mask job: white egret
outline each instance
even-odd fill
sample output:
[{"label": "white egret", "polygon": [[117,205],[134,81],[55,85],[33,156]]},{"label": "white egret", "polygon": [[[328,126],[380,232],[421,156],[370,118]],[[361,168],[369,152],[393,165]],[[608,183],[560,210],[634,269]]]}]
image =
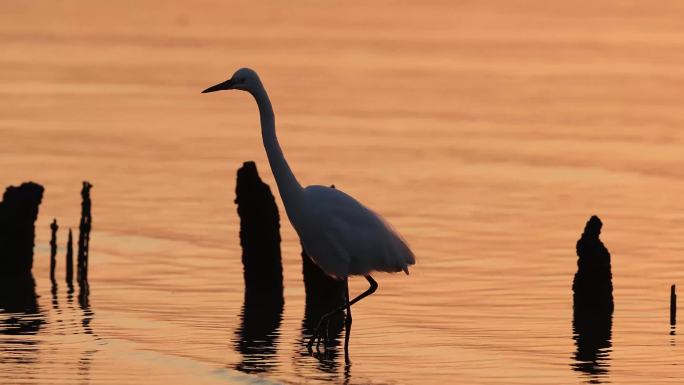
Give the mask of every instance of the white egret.
[{"label": "white egret", "polygon": [[[263,142],[272,171],[289,220],[299,236],[306,252],[327,275],[346,281],[346,305],[322,317],[308,345],[310,351],[316,337],[320,343],[322,325],[336,312],[346,310],[345,356],[348,361],[348,348],[352,319],[350,306],[376,291],[378,285],[369,273],[376,271],[389,272],[403,271],[408,275],[408,266],[415,263],[414,255],[406,243],[385,220],[353,198],[340,190],[318,185],[302,187],[288,165],[276,137],[274,112],[266,91],[256,72],[247,68],[241,68],[228,80],[208,88],[203,93],[233,89],[247,91],[254,97],[259,108]],[[349,275],[363,275],[370,284],[369,289],[350,301],[349,296],[348,279]]]}]

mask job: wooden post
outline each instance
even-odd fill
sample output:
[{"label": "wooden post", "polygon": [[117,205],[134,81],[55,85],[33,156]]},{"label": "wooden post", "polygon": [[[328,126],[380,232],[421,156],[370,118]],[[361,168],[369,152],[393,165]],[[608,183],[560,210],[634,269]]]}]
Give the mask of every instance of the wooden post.
[{"label": "wooden post", "polygon": [[283,295],[283,282],[280,244],[281,240],[279,231],[280,227],[278,209],[270,187],[261,180],[254,162],[248,161],[237,171],[236,196],[237,211],[240,218],[240,242],[242,249],[242,258],[246,297],[255,296],[274,301],[282,301]]},{"label": "wooden post", "polygon": [[[35,289],[35,282],[32,272],[35,237],[35,225],[44,191],[44,187],[32,182],[20,184],[20,186],[8,186],[0,201],[0,320],[0,334],[7,334],[19,336],[37,333],[45,321],[38,305]],[[27,317],[23,315],[35,315],[38,317]]]},{"label": "wooden post", "polygon": [[69,229],[68,236],[67,248],[66,257],[66,282],[70,290],[73,290],[73,242],[72,231],[73,230]]},{"label": "wooden post", "polygon": [[676,285],[671,285],[670,302],[670,325],[672,326],[676,325],[676,312],[677,308],[676,297],[677,299],[676,292]]},{"label": "wooden post", "polygon": [[599,238],[602,226],[601,220],[596,216],[592,216],[586,224],[584,231],[576,245],[576,251],[578,258],[577,264],[578,268],[573,281],[573,302],[575,308],[592,309],[604,309],[612,312],[614,305],[612,293],[613,289],[612,284],[611,259],[610,253]]},{"label": "wooden post", "polygon": [[41,185],[31,182],[17,186],[9,186],[5,191],[0,202],[0,279],[1,283],[7,283],[11,281],[32,281],[33,252],[35,236],[35,222],[37,218],[40,204],[42,200],[44,189]]},{"label": "wooden post", "polygon": [[80,223],[79,227],[79,231],[77,267],[77,279],[80,287],[87,286],[88,278],[89,254],[89,243],[90,233],[92,226],[90,190],[93,185],[84,180],[81,193],[82,197],[82,206]]},{"label": "wooden post", "polygon": [[240,218],[240,242],[242,249],[242,258],[245,292],[240,324],[236,331],[237,340],[235,346],[244,358],[236,367],[240,371],[251,373],[267,372],[272,369],[273,358],[277,353],[278,332],[281,322],[284,305],[282,265],[281,259],[279,214],[275,199],[268,185],[260,179],[255,162],[246,162],[237,170],[236,197],[237,211]]},{"label": "wooden post", "polygon": [[57,239],[56,239],[58,227],[57,221],[58,220],[54,219],[50,226],[51,230],[51,236],[50,245],[51,249],[50,260],[50,277],[52,285],[54,286],[56,285],[55,274],[56,263],[57,245]]}]

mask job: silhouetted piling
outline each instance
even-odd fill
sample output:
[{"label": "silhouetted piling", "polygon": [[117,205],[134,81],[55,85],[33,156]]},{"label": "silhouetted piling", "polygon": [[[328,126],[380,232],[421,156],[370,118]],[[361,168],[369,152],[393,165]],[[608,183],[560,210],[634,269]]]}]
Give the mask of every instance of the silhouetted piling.
[{"label": "silhouetted piling", "polygon": [[670,300],[670,325],[675,327],[676,323],[677,300],[676,291],[676,285],[673,284],[671,287]]},{"label": "silhouetted piling", "polygon": [[55,273],[56,265],[57,243],[57,234],[58,226],[57,221],[58,220],[54,219],[50,226],[51,230],[51,236],[50,245],[51,249],[50,260],[50,277],[53,287],[56,285]]},{"label": "silhouetted piling", "polygon": [[577,348],[574,358],[576,362],[572,365],[575,370],[585,373],[590,377],[590,382],[598,382],[598,377],[608,374],[612,334],[612,318],[614,305],[612,291],[611,255],[599,238],[602,226],[601,220],[596,216],[592,216],[587,223],[583,233],[576,246],[578,269],[573,282],[573,338]]},{"label": "silhouetted piling", "polygon": [[11,313],[10,317],[1,317],[0,328],[0,334],[35,334],[41,326],[43,322],[42,318],[33,316],[27,317],[17,316],[17,312],[29,315],[36,315],[40,313],[35,292],[35,282],[32,274],[33,252],[35,237],[35,222],[37,218],[44,190],[42,186],[32,182],[22,183],[19,187],[11,186],[7,188],[0,203],[0,313]]},{"label": "silhouetted piling", "polygon": [[269,372],[273,367],[279,328],[282,318],[283,304],[283,284],[278,209],[270,189],[260,178],[254,162],[245,162],[237,172],[236,195],[235,201],[240,219],[240,242],[242,249],[242,259],[245,288],[244,302],[241,314],[241,323],[236,332],[237,339],[235,346],[244,358],[235,368],[241,371],[251,373]]},{"label": "silhouetted piling", "polygon": [[67,248],[65,261],[66,269],[66,282],[70,290],[73,290],[73,242],[72,231],[73,230],[69,229],[68,236]]},{"label": "silhouetted piling", "polygon": [[81,213],[81,217],[79,227],[78,252],[77,261],[77,279],[79,284],[82,288],[87,286],[88,278],[89,256],[89,247],[90,233],[92,226],[91,202],[90,193],[92,186],[89,182],[84,181],[81,193],[82,198]]},{"label": "silhouetted piling", "polygon": [[32,279],[31,271],[33,263],[33,252],[35,237],[35,224],[43,194],[44,188],[38,184],[31,182],[21,184],[19,187],[9,186],[4,193],[2,202],[0,202],[0,281],[8,282],[10,280]]},{"label": "silhouetted piling", "polygon": [[587,223],[583,233],[576,246],[576,250],[578,258],[578,269],[573,281],[574,303],[575,308],[598,308],[612,310],[614,306],[612,293],[613,289],[612,284],[611,257],[609,252],[599,238],[602,226],[601,220],[596,216],[592,216]]},{"label": "silhouetted piling", "polygon": [[283,291],[279,225],[279,216],[274,197],[269,187],[260,179],[255,163],[250,161],[244,163],[237,173],[236,196],[235,202],[240,220],[240,242],[242,249],[242,258],[246,295],[257,294],[261,296],[265,295],[271,298],[282,298]]}]

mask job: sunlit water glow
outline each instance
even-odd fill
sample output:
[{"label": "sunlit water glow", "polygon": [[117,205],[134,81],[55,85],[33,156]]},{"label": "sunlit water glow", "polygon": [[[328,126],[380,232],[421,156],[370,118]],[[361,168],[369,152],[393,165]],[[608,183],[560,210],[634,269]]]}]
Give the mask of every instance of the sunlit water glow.
[{"label": "sunlit water glow", "polygon": [[[476,3],[383,1],[342,3],[164,2],[9,1],[0,4],[0,187],[32,179],[47,187],[39,218],[34,270],[38,303],[24,312],[0,312],[0,383],[263,383],[440,384],[679,383],[684,375],[681,332],[669,324],[669,288],[674,282],[684,287],[684,113],[684,29],[681,2],[498,2]],[[241,65],[258,69],[274,103],[281,144],[301,183],[334,184],[386,216],[413,246],[418,260],[410,275],[378,274],[379,292],[356,305],[349,367],[336,349],[327,358],[307,356],[302,341],[304,298],[298,240],[281,210],[286,303],[270,335],[246,341],[241,318],[243,295],[237,215],[234,203],[235,172],[244,160],[255,160],[265,181],[277,192],[261,143],[255,103],[244,93],[199,94],[202,89],[223,80]],[[571,285],[576,266],[575,243],[592,213],[604,220],[602,239],[612,254],[616,312],[594,334],[574,335]],[[86,302],[67,292],[63,276],[66,228],[78,226],[81,180],[93,182],[93,232],[91,236],[91,293]],[[58,289],[52,294],[48,276],[49,222],[59,220]],[[366,289],[364,279],[352,279],[352,293]]]}]

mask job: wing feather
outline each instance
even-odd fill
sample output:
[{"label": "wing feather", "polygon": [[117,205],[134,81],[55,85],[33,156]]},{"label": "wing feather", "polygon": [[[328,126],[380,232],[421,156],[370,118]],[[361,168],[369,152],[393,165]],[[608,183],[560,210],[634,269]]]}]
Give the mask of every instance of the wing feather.
[{"label": "wing feather", "polygon": [[408,275],[408,266],[415,263],[414,255],[402,237],[380,216],[344,192],[323,186],[309,186],[304,190],[307,210],[306,218],[301,228],[297,229],[305,248],[314,261],[327,273],[340,278],[350,275],[367,274],[373,271],[385,271],[390,272],[405,271]]}]

